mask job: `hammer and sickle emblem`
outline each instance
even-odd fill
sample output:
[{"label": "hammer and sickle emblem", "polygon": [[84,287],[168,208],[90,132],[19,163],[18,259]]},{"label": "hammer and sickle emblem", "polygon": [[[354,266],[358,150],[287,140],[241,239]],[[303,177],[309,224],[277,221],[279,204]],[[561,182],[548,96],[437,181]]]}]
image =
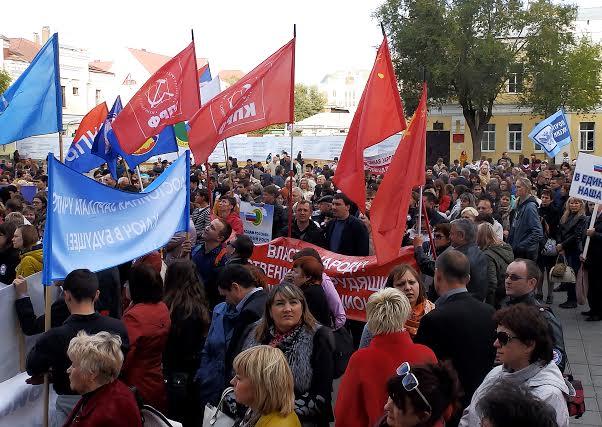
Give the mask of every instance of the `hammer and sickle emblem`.
[{"label": "hammer and sickle emblem", "polygon": [[[168,92],[169,88],[166,79],[158,79],[156,82],[156,89],[154,94],[151,99],[150,88],[147,92],[147,99],[151,108],[154,108],[165,100],[174,97],[174,93]],[[161,91],[162,87],[164,84],[167,86],[165,90]]]}]

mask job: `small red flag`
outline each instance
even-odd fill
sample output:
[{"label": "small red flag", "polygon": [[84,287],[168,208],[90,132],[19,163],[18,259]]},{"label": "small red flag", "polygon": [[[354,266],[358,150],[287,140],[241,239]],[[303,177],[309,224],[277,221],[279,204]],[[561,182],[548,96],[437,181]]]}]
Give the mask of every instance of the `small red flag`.
[{"label": "small red flag", "polygon": [[365,212],[365,182],[363,153],[364,149],[381,142],[392,135],[405,129],[406,125],[402,104],[398,90],[387,41],[385,37],[378,51],[374,65],[360,100],[348,133],[334,177],[334,182],[339,189],[358,205],[360,211]]},{"label": "small red flag", "polygon": [[196,164],[204,163],[219,142],[231,136],[263,128],[272,124],[294,122],[294,76],[295,38],[282,47],[236,83],[216,96],[199,110],[190,121],[189,145],[194,155]]},{"label": "small red flag", "polygon": [[86,114],[82,120],[77,130],[73,139],[73,144],[78,143],[83,136],[89,133],[92,135],[91,140],[93,140],[96,134],[106,118],[108,114],[108,109],[105,101],[95,107]]},{"label": "small red flag", "polygon": [[370,217],[372,233],[378,264],[382,265],[398,257],[403,236],[406,230],[407,215],[413,187],[423,185],[425,181],[427,107],[426,103],[427,93],[426,83],[424,83],[422,97],[411,121],[392,159],[388,170],[379,188],[370,210]]},{"label": "small red flag", "polygon": [[112,124],[112,128],[119,141],[120,146],[127,154],[131,154],[138,150],[149,138],[160,133],[166,125],[170,125],[190,119],[199,108],[198,84],[196,67],[194,42],[193,42],[153,74],[131,99]]}]

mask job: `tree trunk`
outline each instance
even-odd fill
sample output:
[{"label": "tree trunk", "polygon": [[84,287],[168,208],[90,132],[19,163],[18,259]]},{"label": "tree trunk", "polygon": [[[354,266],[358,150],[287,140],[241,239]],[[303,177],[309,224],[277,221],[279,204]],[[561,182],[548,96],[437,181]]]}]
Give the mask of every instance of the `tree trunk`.
[{"label": "tree trunk", "polygon": [[467,125],[470,131],[473,151],[472,160],[480,160],[482,155],[481,148],[481,140],[485,129],[492,115],[491,112],[491,107],[487,112],[481,109],[467,108],[463,108],[463,114]]}]

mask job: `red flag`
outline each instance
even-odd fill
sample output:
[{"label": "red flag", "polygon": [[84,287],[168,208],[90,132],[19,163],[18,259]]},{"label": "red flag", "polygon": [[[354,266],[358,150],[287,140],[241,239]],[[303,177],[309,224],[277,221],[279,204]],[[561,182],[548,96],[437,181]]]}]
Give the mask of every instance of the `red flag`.
[{"label": "red flag", "polygon": [[365,186],[363,153],[364,149],[383,141],[390,136],[405,129],[406,125],[403,109],[391,60],[387,39],[384,38],[379,50],[372,70],[360,100],[348,133],[334,177],[334,182],[338,188],[357,204],[360,211],[365,212]]},{"label": "red flag", "polygon": [[372,235],[378,262],[381,265],[399,256],[402,239],[406,229],[407,214],[413,187],[423,185],[425,181],[427,105],[426,104],[427,92],[426,83],[424,83],[422,97],[411,121],[392,159],[388,170],[379,188],[370,210],[370,216]]},{"label": "red flag", "polygon": [[190,119],[200,107],[198,92],[198,86],[194,42],[193,42],[153,74],[131,99],[112,124],[112,128],[118,139],[121,147],[127,154],[131,154],[138,150],[149,138],[160,133],[166,125],[170,125]]},{"label": "red flag", "polygon": [[100,127],[106,118],[108,114],[108,109],[105,101],[95,107],[86,114],[82,120],[77,130],[73,139],[73,145],[79,142],[81,138],[89,132],[92,134],[92,140],[93,140]]},{"label": "red flag", "polygon": [[294,74],[295,40],[294,38],[233,85],[216,96],[199,110],[190,121],[189,145],[194,155],[196,164],[201,164],[207,159],[219,141],[231,136],[263,128],[271,124],[293,122],[294,118]]}]

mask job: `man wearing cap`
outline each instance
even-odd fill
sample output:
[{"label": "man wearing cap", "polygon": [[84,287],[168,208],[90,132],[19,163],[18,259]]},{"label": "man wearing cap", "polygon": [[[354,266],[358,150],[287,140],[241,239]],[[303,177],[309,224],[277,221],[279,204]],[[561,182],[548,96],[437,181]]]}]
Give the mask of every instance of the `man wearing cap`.
[{"label": "man wearing cap", "polygon": [[321,197],[318,201],[318,210],[313,212],[311,219],[323,227],[328,220],[332,217],[332,206],[333,196],[329,195],[326,195]]}]

